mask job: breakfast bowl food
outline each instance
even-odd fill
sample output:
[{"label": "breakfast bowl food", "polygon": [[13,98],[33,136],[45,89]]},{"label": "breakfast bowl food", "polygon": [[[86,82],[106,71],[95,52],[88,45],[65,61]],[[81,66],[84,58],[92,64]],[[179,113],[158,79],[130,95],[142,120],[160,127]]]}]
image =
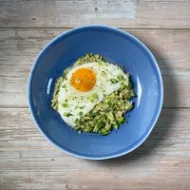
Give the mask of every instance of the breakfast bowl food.
[{"label": "breakfast bowl food", "polygon": [[133,36],[123,31],[113,28],[105,26],[85,26],[65,32],[54,39],[41,51],[37,58],[31,71],[29,79],[28,92],[29,103],[32,115],[35,122],[43,134],[54,144],[62,150],[78,157],[95,160],[99,160],[112,158],[127,154],[142,144],[151,132],[160,114],[163,102],[163,85],[160,71],[154,57],[145,45]]}]

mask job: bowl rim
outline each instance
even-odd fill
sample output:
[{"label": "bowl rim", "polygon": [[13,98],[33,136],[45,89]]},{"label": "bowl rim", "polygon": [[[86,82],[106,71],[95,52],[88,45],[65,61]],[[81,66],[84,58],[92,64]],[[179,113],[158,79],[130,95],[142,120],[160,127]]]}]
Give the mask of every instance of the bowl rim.
[{"label": "bowl rim", "polygon": [[[160,69],[156,60],[154,56],[147,46],[137,38],[131,34],[125,31],[112,26],[102,25],[84,25],[86,26],[82,26],[67,30],[67,31],[63,32],[48,42],[42,49],[38,54],[31,68],[28,79],[27,90],[28,103],[30,112],[31,112],[32,118],[35,124],[46,139],[63,152],[67,153],[73,156],[84,159],[93,160],[105,160],[114,158],[122,156],[127,154],[138,148],[139,146],[143,144],[150,134],[155,126],[157,122],[161,112],[163,106],[164,96],[164,88],[163,81]],[[86,30],[90,29],[106,29],[106,30],[119,33],[132,39],[143,49],[152,60],[152,62],[155,67],[155,71],[157,72],[157,76],[160,83],[160,100],[158,108],[155,112],[157,112],[156,113],[152,122],[151,120],[150,127],[145,134],[141,139],[140,138],[138,143],[134,143],[134,144],[130,149],[126,149],[126,150],[119,153],[113,153],[112,155],[106,156],[86,156],[82,155],[79,153],[74,153],[70,151],[66,150],[62,147],[60,146],[45,133],[42,129],[35,117],[33,107],[31,89],[33,74],[37,66],[38,61],[44,52],[54,43],[60,38],[61,38],[76,32],[80,32],[82,30]]]}]

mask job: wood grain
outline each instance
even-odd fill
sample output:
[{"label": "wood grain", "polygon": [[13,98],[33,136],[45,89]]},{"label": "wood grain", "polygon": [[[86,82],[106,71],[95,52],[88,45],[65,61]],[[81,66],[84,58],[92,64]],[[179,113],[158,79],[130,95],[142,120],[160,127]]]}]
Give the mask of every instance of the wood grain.
[{"label": "wood grain", "polygon": [[189,9],[190,5],[190,1],[186,0],[169,0],[165,1],[161,0],[144,1],[132,0],[100,0],[102,1],[94,0],[63,0],[65,1],[57,0],[32,0],[34,1],[26,0],[16,0],[12,1],[8,0],[1,0],[0,5],[0,26],[3,27],[73,27],[86,24],[107,24],[119,27],[126,28],[190,28],[190,13]]},{"label": "wood grain", "polygon": [[[27,107],[27,98],[26,94],[27,88],[27,79],[31,68],[35,58],[44,45],[48,43],[51,39],[65,30],[59,29],[1,29],[0,32],[0,106],[5,107]],[[190,79],[190,58],[189,54],[190,48],[190,30],[170,30],[148,29],[128,29],[127,31],[139,38],[149,47],[154,54],[160,67],[164,79],[165,89],[165,100],[164,107],[190,107],[190,85],[189,87]]]},{"label": "wood grain", "polygon": [[158,122],[155,128],[148,139],[142,146],[132,153],[123,157],[117,159],[105,161],[90,161],[78,159],[61,152],[49,143],[40,133],[33,123],[29,112],[27,108],[0,108],[0,119],[1,123],[0,128],[0,189],[4,190],[21,189],[25,190],[34,189],[50,189],[50,187],[56,190],[77,190],[81,189],[92,190],[103,190],[109,187],[109,190],[142,189],[173,189],[188,190],[190,186],[189,182],[190,178],[190,129],[187,123],[190,123],[190,109],[164,109]]}]

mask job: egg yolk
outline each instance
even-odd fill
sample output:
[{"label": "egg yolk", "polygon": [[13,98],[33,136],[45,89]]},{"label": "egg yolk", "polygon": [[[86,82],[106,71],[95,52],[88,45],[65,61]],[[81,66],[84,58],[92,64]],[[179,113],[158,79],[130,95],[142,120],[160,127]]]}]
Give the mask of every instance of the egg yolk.
[{"label": "egg yolk", "polygon": [[94,86],[96,82],[96,76],[95,74],[91,69],[87,68],[81,68],[77,70],[72,74],[71,81],[71,85],[78,90],[84,92],[90,91]]}]

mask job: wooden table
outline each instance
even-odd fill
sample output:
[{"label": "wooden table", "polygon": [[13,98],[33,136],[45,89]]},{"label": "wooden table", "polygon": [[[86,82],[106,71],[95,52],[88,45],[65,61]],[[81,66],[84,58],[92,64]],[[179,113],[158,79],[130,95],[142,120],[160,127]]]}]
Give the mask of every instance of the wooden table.
[{"label": "wooden table", "polygon": [[[43,190],[116,190],[135,189],[190,190],[190,185],[190,0],[86,0],[0,0],[0,7],[0,190]],[[117,159],[105,161],[89,161],[76,158],[66,154],[57,149],[44,138],[33,122],[28,107],[26,95],[28,74],[37,54],[42,48],[46,44],[57,35],[71,28],[85,24],[106,24],[119,27],[141,39],[152,51],[156,57],[162,72],[165,88],[165,96],[164,107],[160,118],[153,132],[142,146],[130,154]]]}]

